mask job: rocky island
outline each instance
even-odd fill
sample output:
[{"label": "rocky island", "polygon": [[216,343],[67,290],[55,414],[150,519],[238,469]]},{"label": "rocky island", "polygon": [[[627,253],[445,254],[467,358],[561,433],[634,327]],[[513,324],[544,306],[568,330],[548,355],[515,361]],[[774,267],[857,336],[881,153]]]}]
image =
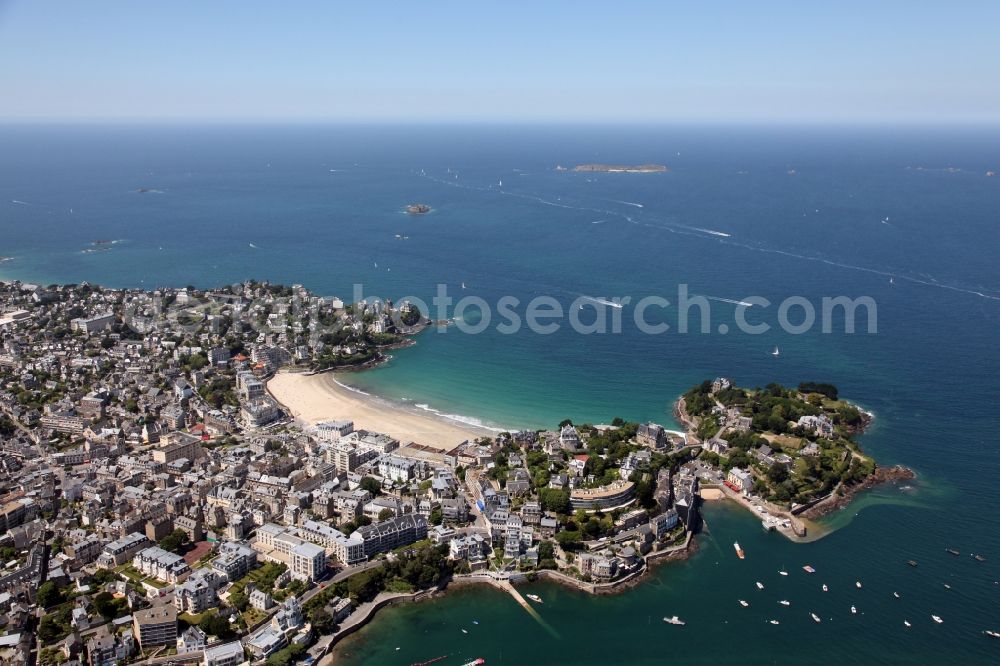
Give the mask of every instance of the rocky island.
[{"label": "rocky island", "polygon": [[[662,173],[668,170],[666,166],[657,164],[627,165],[613,165],[597,163],[587,163],[572,167],[571,171],[576,172],[593,172],[616,173]],[[562,167],[557,167],[557,170],[567,170]]]},{"label": "rocky island", "polygon": [[431,212],[431,207],[425,204],[419,203],[414,203],[406,206],[406,212],[413,215],[420,214],[425,214]]},{"label": "rocky island", "polygon": [[813,519],[846,505],[854,493],[881,483],[914,478],[913,471],[902,467],[878,468],[874,460],[862,452],[853,437],[863,432],[873,418],[871,414],[840,398],[836,387],[830,384],[806,382],[793,389],[773,383],[763,388],[748,389],[735,386],[725,377],[696,386],[682,396],[675,407],[675,413],[688,429],[688,435],[702,444],[700,459],[708,470],[707,479],[715,478],[718,490],[761,514],[767,529],[784,529],[799,537],[805,536],[805,527],[792,518],[802,513]]}]

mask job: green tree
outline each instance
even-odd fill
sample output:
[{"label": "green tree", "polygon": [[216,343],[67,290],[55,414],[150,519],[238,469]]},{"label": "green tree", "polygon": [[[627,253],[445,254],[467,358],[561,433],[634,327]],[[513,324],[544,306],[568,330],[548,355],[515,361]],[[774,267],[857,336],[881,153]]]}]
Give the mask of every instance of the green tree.
[{"label": "green tree", "polygon": [[216,636],[221,639],[230,638],[233,634],[230,624],[226,619],[217,614],[210,614],[203,617],[197,626],[208,635]]},{"label": "green tree", "polygon": [[321,607],[309,613],[310,621],[314,629],[319,635],[323,635],[331,633],[335,627],[335,623],[331,614],[325,608]]},{"label": "green tree", "polygon": [[643,479],[638,481],[636,485],[636,499],[639,505],[646,509],[650,509],[657,504],[654,498],[654,485],[651,481]]},{"label": "green tree", "polygon": [[395,516],[395,512],[389,508],[384,508],[379,512],[378,517],[379,522],[387,521]]},{"label": "green tree", "polygon": [[789,476],[788,471],[784,466],[777,462],[774,462],[770,467],[767,474],[769,479],[772,483],[779,484],[785,481]]},{"label": "green tree", "polygon": [[348,579],[348,592],[352,600],[357,603],[369,601],[375,597],[382,588],[384,580],[384,573],[379,569],[372,569],[355,574]]},{"label": "green tree", "polygon": [[564,530],[556,534],[556,540],[563,549],[569,551],[579,549],[581,542],[581,537],[579,532],[575,531]]},{"label": "green tree", "polygon": [[67,659],[61,649],[56,647],[49,647],[41,650],[39,654],[39,663],[43,666],[57,666],[65,662]]},{"label": "green tree", "polygon": [[172,533],[160,540],[159,545],[165,550],[177,553],[179,553],[187,543],[189,539],[188,534],[183,530],[179,529],[175,529]]},{"label": "green tree", "polygon": [[244,612],[249,606],[249,599],[245,592],[241,591],[233,591],[229,597],[229,604],[239,611]]},{"label": "green tree", "polygon": [[382,487],[378,480],[377,480],[372,477],[366,476],[361,479],[359,484],[360,488],[367,491],[374,496],[380,495],[382,491]]},{"label": "green tree", "polygon": [[570,500],[570,496],[567,491],[555,488],[541,488],[538,492],[540,504],[543,509],[547,511],[552,511],[564,515],[569,513],[571,507]]},{"label": "green tree", "polygon": [[37,589],[37,603],[44,608],[50,608],[63,602],[64,598],[62,590],[52,581],[46,581]]}]

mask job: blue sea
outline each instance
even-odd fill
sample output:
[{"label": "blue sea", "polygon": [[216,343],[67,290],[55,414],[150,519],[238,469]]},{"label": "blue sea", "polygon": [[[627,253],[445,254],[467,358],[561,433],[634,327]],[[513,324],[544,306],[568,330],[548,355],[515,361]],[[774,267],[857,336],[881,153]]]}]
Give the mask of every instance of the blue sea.
[{"label": "blue sea", "polygon": [[[431,299],[442,284],[455,299],[473,295],[491,305],[511,296],[524,306],[536,297],[553,297],[569,314],[572,304],[627,297],[621,333],[580,335],[564,320],[553,334],[499,332],[497,311],[481,334],[427,331],[383,367],[344,379],[366,391],[457,419],[496,428],[553,427],[563,418],[604,423],[615,417],[673,424],[669,406],[688,386],[723,374],[746,386],[824,380],[877,416],[861,444],[882,464],[908,464],[920,474],[910,488],[881,487],[828,521],[837,531],[818,542],[800,546],[763,533],[754,518],[726,507],[710,506],[700,552],[689,562],[658,569],[651,584],[612,599],[593,599],[543,585],[545,628],[507,599],[484,590],[463,591],[438,601],[386,612],[340,648],[344,663],[409,663],[445,654],[486,657],[489,663],[997,663],[1000,642],[983,637],[983,629],[1000,630],[1000,485],[998,354],[1000,314],[1000,175],[1000,128],[613,126],[0,126],[0,256],[0,276],[44,283],[89,281],[116,287],[213,286],[251,278],[304,285],[317,292],[350,300],[358,283],[367,297]],[[842,315],[799,335],[780,330],[777,305],[796,296],[820,313],[823,297],[871,298],[877,306],[877,333],[863,320],[847,335]],[[636,329],[634,302],[658,295],[676,304],[680,284],[712,306],[706,332],[679,333],[676,307],[648,311],[672,329],[654,336]],[[579,173],[555,168],[593,162],[613,164],[664,163],[666,174]],[[773,305],[748,308],[747,319],[772,326],[760,336],[738,332],[735,302],[764,297]],[[470,602],[491,619],[461,635]],[[665,626],[658,618],[675,613],[690,620],[684,628]],[[407,215],[404,208],[415,201],[432,206],[429,215]],[[730,544],[737,539],[748,549],[748,560],[736,562]],[[483,321],[474,307],[461,316],[470,325]],[[820,571],[811,578],[799,573],[807,561]],[[784,582],[774,574],[782,566],[796,571]],[[821,578],[832,587],[828,597],[816,592]],[[814,607],[825,621],[816,626],[807,615]],[[769,586],[756,600],[755,579]],[[781,626],[765,623],[782,612]]]}]

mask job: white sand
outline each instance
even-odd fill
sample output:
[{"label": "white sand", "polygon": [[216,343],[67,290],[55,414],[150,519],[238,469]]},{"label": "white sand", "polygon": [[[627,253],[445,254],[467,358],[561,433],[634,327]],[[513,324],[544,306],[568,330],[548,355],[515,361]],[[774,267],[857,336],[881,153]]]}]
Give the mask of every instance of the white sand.
[{"label": "white sand", "polygon": [[281,371],[267,383],[268,391],[299,421],[310,424],[328,420],[352,420],[356,429],[372,430],[390,435],[402,443],[413,442],[449,451],[463,441],[493,434],[486,430],[419,413],[378,398],[353,392],[337,385],[330,374],[311,375]]}]

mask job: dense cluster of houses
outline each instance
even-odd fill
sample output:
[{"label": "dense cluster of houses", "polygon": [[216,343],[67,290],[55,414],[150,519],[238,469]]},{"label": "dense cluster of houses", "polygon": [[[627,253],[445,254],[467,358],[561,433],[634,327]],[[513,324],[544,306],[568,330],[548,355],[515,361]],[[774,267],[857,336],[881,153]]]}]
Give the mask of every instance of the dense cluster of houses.
[{"label": "dense cluster of houses", "polygon": [[[282,366],[353,356],[394,327],[392,305],[364,302],[347,309],[338,300],[318,298],[299,286],[288,289],[250,282],[211,292],[183,289],[146,291],[101,289],[87,285],[48,287],[18,283],[0,283],[0,311],[22,315],[0,317],[0,546],[8,556],[0,565],[0,661],[21,664],[37,649],[59,650],[65,660],[112,665],[162,648],[199,656],[207,666],[228,666],[265,658],[293,644],[308,644],[315,639],[302,612],[302,602],[334,574],[345,574],[420,542],[440,545],[463,571],[551,566],[586,580],[612,581],[642,567],[644,556],[672,542],[683,528],[697,529],[697,479],[683,470],[652,469],[654,457],[684,449],[685,441],[655,424],[640,425],[626,457],[616,463],[616,480],[598,487],[586,472],[586,435],[570,424],[554,432],[504,434],[492,439],[423,445],[356,428],[349,419],[304,426],[291,422],[266,390],[267,379]],[[182,619],[213,611],[236,618],[228,600],[237,583],[263,620],[235,641],[221,641]],[[613,516],[614,527],[575,554],[563,551],[556,539],[573,512]],[[75,592],[68,624],[37,618],[38,597],[47,582]],[[656,488],[655,508],[637,507],[635,479],[645,475]],[[256,589],[247,578],[268,563],[281,569],[272,589]],[[564,513],[544,509],[540,490],[566,491],[569,505]],[[526,460],[529,454],[544,454],[547,482],[539,488]],[[337,598],[327,605],[337,622],[353,611],[350,600]],[[117,617],[103,617],[97,602],[109,596],[121,605]],[[494,474],[502,458],[505,474]]]}]

